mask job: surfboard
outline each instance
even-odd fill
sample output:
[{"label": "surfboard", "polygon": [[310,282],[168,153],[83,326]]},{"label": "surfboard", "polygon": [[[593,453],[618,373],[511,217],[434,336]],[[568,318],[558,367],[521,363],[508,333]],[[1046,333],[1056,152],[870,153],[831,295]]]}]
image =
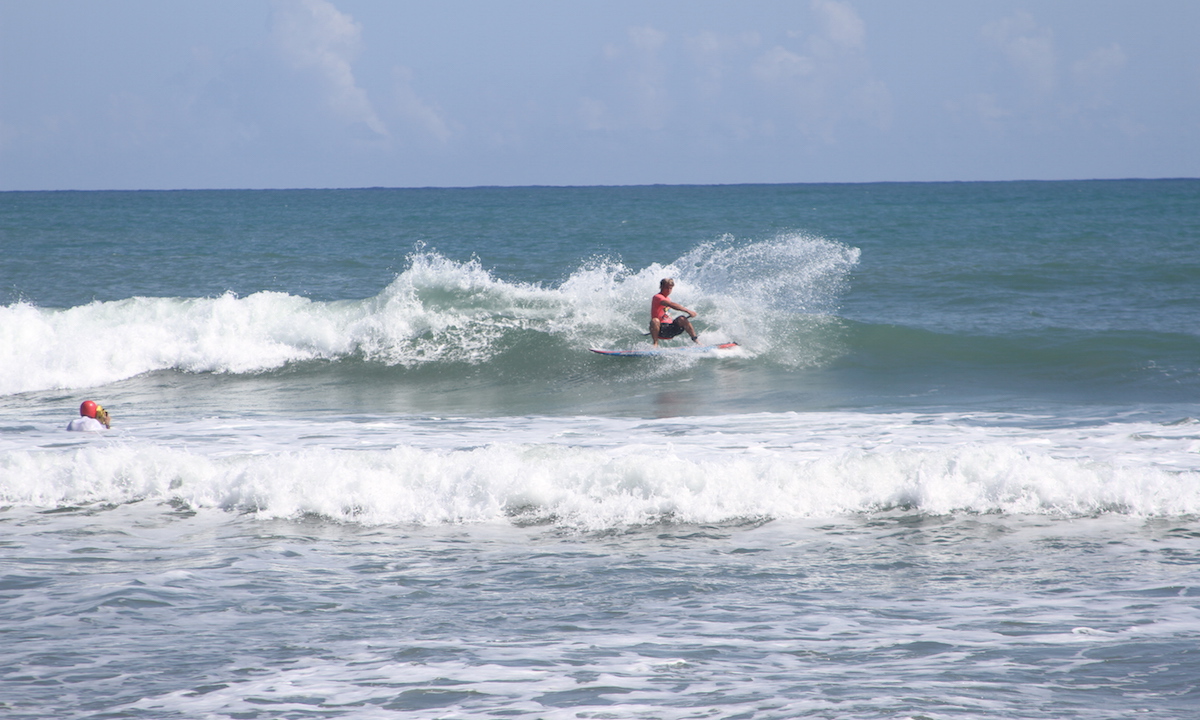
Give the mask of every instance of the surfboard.
[{"label": "surfboard", "polygon": [[591,352],[606,356],[621,357],[645,357],[680,354],[685,353],[703,353],[712,351],[732,349],[738,346],[736,342],[729,342],[713,345],[691,345],[669,348],[663,348],[625,349],[611,349],[589,348]]}]

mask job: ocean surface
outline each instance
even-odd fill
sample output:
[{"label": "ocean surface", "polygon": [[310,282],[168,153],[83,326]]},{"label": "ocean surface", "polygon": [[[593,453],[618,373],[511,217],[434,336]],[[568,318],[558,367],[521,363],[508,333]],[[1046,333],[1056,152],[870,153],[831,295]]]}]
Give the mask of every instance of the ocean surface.
[{"label": "ocean surface", "polygon": [[[0,193],[0,717],[16,719],[889,718],[1179,719],[1200,717],[1200,180],[839,185]],[[706,343],[738,342],[735,350],[635,358],[604,357],[588,349],[644,347],[650,298],[667,275]],[[86,398],[107,407],[115,423],[107,433],[65,433]]]}]

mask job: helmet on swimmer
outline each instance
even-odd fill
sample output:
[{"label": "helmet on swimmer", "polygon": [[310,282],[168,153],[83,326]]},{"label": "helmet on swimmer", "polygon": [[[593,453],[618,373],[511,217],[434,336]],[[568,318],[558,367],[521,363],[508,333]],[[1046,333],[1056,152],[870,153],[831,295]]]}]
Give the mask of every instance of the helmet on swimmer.
[{"label": "helmet on swimmer", "polygon": [[80,416],[95,418],[97,413],[97,405],[94,401],[88,400],[82,403],[80,407]]}]

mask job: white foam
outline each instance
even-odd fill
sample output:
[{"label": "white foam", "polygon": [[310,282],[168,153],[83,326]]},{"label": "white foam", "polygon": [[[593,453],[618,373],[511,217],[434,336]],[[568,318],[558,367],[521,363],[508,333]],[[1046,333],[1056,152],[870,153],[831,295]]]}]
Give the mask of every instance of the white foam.
[{"label": "white foam", "polygon": [[653,421],[588,418],[504,418],[481,420],[382,419],[374,423],[295,421],[202,421],[158,431],[142,426],[64,446],[58,432],[46,449],[29,450],[29,439],[10,438],[0,450],[0,503],[48,507],[152,500],[288,519],[309,514],[363,524],[552,523],[585,531],[662,522],[709,523],[826,517],[906,508],[933,514],[966,512],[1074,516],[1113,513],[1141,516],[1180,516],[1200,513],[1200,463],[1193,426],[1114,425],[1083,429],[1039,430],[978,424],[978,418],[898,416],[781,414]]},{"label": "white foam", "polygon": [[347,313],[339,308],[280,293],[262,292],[241,299],[230,294],[212,299],[135,298],[111,302],[97,302],[64,310],[47,310],[20,303],[0,309],[0,326],[7,341],[0,352],[0,393],[7,394],[46,389],[98,386],[154,370],[172,368],[189,372],[254,372],[301,360],[336,357],[353,350],[353,340],[343,332]]}]

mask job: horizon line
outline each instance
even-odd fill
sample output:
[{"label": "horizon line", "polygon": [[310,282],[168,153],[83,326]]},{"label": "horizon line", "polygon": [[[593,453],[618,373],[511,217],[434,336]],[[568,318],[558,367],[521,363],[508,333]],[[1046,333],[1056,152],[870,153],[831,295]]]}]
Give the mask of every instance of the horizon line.
[{"label": "horizon line", "polygon": [[153,192],[281,192],[326,191],[405,190],[471,190],[494,189],[544,189],[637,188],[672,187],[680,188],[755,187],[854,185],[928,185],[1084,182],[1149,182],[1194,181],[1200,178],[1188,176],[1162,177],[1132,177],[1039,179],[1035,178],[994,180],[907,180],[756,182],[702,183],[640,183],[618,184],[520,184],[508,185],[490,184],[468,185],[404,185],[256,187],[182,187],[160,188],[107,188],[1,189],[0,194],[30,193]]}]

